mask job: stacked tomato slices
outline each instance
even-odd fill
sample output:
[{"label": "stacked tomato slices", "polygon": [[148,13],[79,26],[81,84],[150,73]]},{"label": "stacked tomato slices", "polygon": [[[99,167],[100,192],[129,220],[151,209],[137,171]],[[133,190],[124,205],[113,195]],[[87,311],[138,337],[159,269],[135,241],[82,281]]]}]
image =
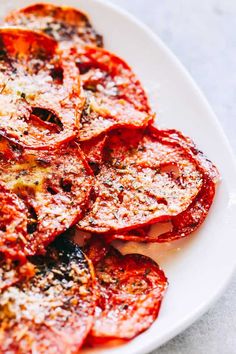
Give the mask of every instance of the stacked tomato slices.
[{"label": "stacked tomato slices", "polygon": [[[86,15],[75,9],[46,4],[36,4],[9,14],[0,28],[0,260],[0,353],[77,353],[82,346],[90,346],[130,340],[148,328],[157,317],[167,285],[167,278],[157,264],[146,256],[135,254],[122,255],[112,244],[113,240],[144,242],[170,242],[190,235],[205,219],[214,198],[218,173],[216,168],[197,148],[191,140],[175,130],[160,130],[153,125],[154,116],[142,85],[130,68],[123,60],[103,48],[103,39],[94,29]],[[155,236],[150,231],[151,225],[169,223],[169,229]]]}]

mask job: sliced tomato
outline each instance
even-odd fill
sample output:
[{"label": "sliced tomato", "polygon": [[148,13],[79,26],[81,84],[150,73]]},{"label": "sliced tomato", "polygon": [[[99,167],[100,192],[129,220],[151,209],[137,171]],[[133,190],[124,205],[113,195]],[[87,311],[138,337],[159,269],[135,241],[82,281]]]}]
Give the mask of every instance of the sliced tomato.
[{"label": "sliced tomato", "polygon": [[79,72],[73,60],[68,60],[71,54],[68,50],[62,54],[57,47],[57,43],[52,39],[42,34],[26,30],[14,28],[1,28],[0,33],[0,103],[1,108],[0,115],[0,134],[23,146],[31,148],[41,148],[56,147],[66,141],[73,139],[78,132],[80,114],[83,106],[84,100],[80,94]]},{"label": "sliced tomato", "polygon": [[202,188],[204,177],[202,170],[187,149],[171,141],[163,141],[163,136],[166,132],[149,128],[145,131],[121,130],[110,135],[109,139],[105,148],[106,154],[104,161],[96,178],[95,189],[97,193],[95,201],[90,210],[79,223],[79,227],[85,231],[100,233],[113,233],[130,230],[151,223],[165,221],[185,211],[191,204]]},{"label": "sliced tomato", "polygon": [[11,13],[5,18],[5,22],[10,25],[19,26],[24,26],[31,29],[41,31],[52,37],[57,41],[72,44],[80,44],[86,43],[95,45],[99,47],[103,47],[103,40],[102,36],[98,34],[92,26],[87,16],[87,15],[76,9],[64,6],[56,6],[52,4],[35,4]]},{"label": "sliced tomato", "polygon": [[140,82],[127,64],[120,58],[108,51],[101,48],[96,48],[89,46],[78,47],[75,56],[77,57],[76,62],[81,74],[81,80],[86,98],[86,103],[81,118],[80,141],[88,140],[110,130],[121,126],[130,127],[138,127],[147,125],[153,119],[148,102],[146,94]]},{"label": "sliced tomato", "polygon": [[35,257],[30,259],[35,271],[35,275],[30,278],[12,285],[5,289],[0,296],[0,352],[4,354],[8,353],[27,354],[32,352],[53,354],[76,353],[82,345],[93,323],[95,304],[94,275],[90,263],[78,247],[70,242],[60,238],[54,245],[49,248],[45,257]]},{"label": "sliced tomato", "polygon": [[[149,258],[138,254],[129,254],[124,256],[112,246],[107,245],[97,238],[92,240],[87,248],[88,255],[94,263],[98,289],[98,296],[95,314],[95,320],[87,341],[89,344],[93,345],[115,339],[129,340],[149,328],[158,315],[163,296],[167,287],[167,279],[162,271],[156,263]],[[102,254],[103,256],[98,259],[97,254]],[[91,247],[91,252],[88,248]]]},{"label": "sliced tomato", "polygon": [[[179,214],[170,218],[169,221],[171,225],[171,230],[158,235],[150,236],[148,230],[144,230],[143,233],[136,229],[125,233],[119,233],[107,236],[106,237],[110,242],[115,239],[138,242],[170,242],[187,236],[194,232],[204,221],[206,218],[215,196],[216,184],[219,179],[219,173],[217,169],[210,160],[206,158],[202,152],[198,150],[192,140],[184,136],[179,132],[175,130],[166,130],[168,131],[163,131],[162,138],[164,142],[173,143],[180,147],[182,147],[188,151],[189,155],[196,163],[203,176],[203,181],[201,189],[188,208]],[[157,134],[156,128],[152,128],[153,134]]]},{"label": "sliced tomato", "polygon": [[[0,157],[0,179],[2,184],[9,190],[20,198],[24,205],[22,221],[24,230],[24,238],[23,235],[20,245],[16,241],[18,234],[13,238],[15,234],[11,234],[11,229],[6,235],[10,234],[8,242],[0,247],[0,251],[9,249],[12,254],[19,255],[19,252],[28,255],[44,252],[44,247],[50,243],[55,237],[73,225],[83,216],[83,212],[89,201],[93,183],[93,177],[82,152],[77,144],[72,143],[61,146],[58,150],[41,150],[37,151],[28,149],[27,150],[17,147],[8,141],[8,150],[12,151],[12,156],[11,160],[4,155]],[[5,216],[8,213],[3,212]]]}]

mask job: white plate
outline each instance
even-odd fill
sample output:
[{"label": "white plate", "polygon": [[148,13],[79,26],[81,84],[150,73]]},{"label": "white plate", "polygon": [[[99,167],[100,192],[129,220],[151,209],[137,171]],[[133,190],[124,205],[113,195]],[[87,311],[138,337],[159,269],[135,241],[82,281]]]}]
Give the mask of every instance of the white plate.
[{"label": "white plate", "polygon": [[[134,244],[122,247],[125,252],[132,251],[141,252],[154,258],[164,269],[169,279],[169,288],[161,309],[159,317],[150,329],[126,345],[113,349],[106,350],[102,349],[101,353],[112,354],[144,354],[158,347],[183,330],[204,313],[223,291],[230,278],[235,267],[236,259],[235,255],[236,245],[236,172],[234,159],[226,139],[220,127],[214,114],[203,96],[186,71],[159,39],[155,37],[151,31],[131,16],[106,2],[91,0],[66,0],[53,3],[76,6],[88,12],[98,31],[104,34],[106,47],[121,55],[131,65],[142,81],[151,95],[154,110],[158,112],[157,122],[159,126],[179,129],[194,139],[197,144],[219,168],[222,178],[214,204],[204,225],[193,235],[188,239],[176,242],[171,245],[140,245]],[[0,3],[0,11],[1,15],[12,9],[32,3],[31,1],[8,0]]]}]

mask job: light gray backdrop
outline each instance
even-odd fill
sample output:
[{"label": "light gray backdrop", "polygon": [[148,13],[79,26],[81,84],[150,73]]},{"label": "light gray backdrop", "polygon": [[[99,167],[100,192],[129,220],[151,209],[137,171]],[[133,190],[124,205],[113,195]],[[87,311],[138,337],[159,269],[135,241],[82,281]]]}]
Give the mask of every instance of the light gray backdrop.
[{"label": "light gray backdrop", "polygon": [[[204,93],[218,117],[230,141],[231,145],[236,153],[236,113],[235,109],[236,97],[236,0],[109,0],[113,3],[119,5],[148,25],[152,30],[158,34],[167,45],[177,56],[191,74]],[[197,322],[184,332],[152,354],[236,354],[236,274],[226,292],[217,304]]]}]

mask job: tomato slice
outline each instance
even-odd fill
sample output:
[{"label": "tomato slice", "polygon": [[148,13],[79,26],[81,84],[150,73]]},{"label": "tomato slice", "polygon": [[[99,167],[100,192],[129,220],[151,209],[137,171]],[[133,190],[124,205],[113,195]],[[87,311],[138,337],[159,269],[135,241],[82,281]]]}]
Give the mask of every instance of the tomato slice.
[{"label": "tomato slice", "polygon": [[[87,255],[93,260],[98,286],[98,296],[95,314],[95,320],[87,341],[89,344],[94,345],[115,339],[129,340],[149,328],[158,315],[163,296],[167,287],[167,279],[162,271],[156,263],[149,258],[138,254],[129,254],[124,256],[116,249],[104,243],[101,239],[93,239],[87,247]],[[98,257],[99,254],[103,256]]]},{"label": "tomato slice", "polygon": [[77,144],[73,143],[63,145],[58,150],[41,150],[37,151],[28,149],[23,149],[8,142],[8,150],[12,150],[12,155],[11,159],[6,157],[10,154],[0,156],[0,178],[1,182],[6,188],[19,197],[25,206],[22,212],[24,216],[23,220],[24,232],[20,245],[13,239],[11,243],[11,229],[9,232],[10,236],[6,244],[0,247],[0,252],[8,248],[13,255],[18,256],[20,252],[26,255],[32,255],[43,252],[45,247],[58,235],[76,223],[81,218],[89,200],[93,185],[93,177],[82,152]]},{"label": "tomato slice", "polygon": [[81,76],[81,80],[86,98],[86,103],[81,118],[80,141],[88,140],[110,130],[121,126],[130,127],[138,127],[147,125],[153,118],[153,114],[151,114],[146,94],[139,81],[128,65],[120,58],[108,51],[101,48],[96,48],[89,46],[78,47],[76,51],[76,63],[80,71]]},{"label": "tomato slice", "polygon": [[79,117],[83,106],[84,100],[80,94],[79,72],[73,60],[67,61],[71,54],[70,51],[66,51],[62,54],[59,50],[55,41],[45,35],[28,30],[13,28],[1,28],[0,33],[0,103],[1,108],[0,117],[0,134],[23,146],[31,148],[40,149],[59,146],[63,142],[73,139],[78,132],[79,124]]},{"label": "tomato slice", "polygon": [[60,238],[49,248],[45,257],[41,256],[30,258],[36,274],[30,278],[12,285],[3,291],[0,296],[0,353],[8,353],[27,354],[32,352],[53,354],[76,353],[82,345],[93,323],[95,304],[94,275],[90,263],[78,247],[62,238]]},{"label": "tomato slice", "polygon": [[[150,236],[147,229],[143,233],[138,230],[131,230],[127,233],[114,234],[106,237],[110,242],[115,239],[118,239],[126,241],[143,242],[170,242],[187,236],[194,232],[204,221],[206,218],[214,199],[216,188],[216,184],[219,179],[219,173],[217,169],[210,160],[207,159],[202,152],[198,150],[194,143],[189,138],[184,136],[179,132],[175,130],[163,131],[163,141],[174,143],[178,146],[182,147],[187,150],[190,156],[196,163],[203,176],[203,181],[201,189],[188,208],[179,214],[170,218],[169,221],[171,225],[171,230],[158,235]],[[156,129],[151,128],[156,135]]]},{"label": "tomato slice", "polygon": [[166,132],[149,127],[146,131],[121,130],[110,135],[104,150],[106,154],[104,161],[96,178],[95,189],[97,193],[95,201],[90,210],[78,224],[81,230],[99,233],[118,233],[139,227],[151,223],[165,221],[185,211],[191,204],[202,188],[204,178],[202,170],[187,149],[173,141],[163,141]]},{"label": "tomato slice", "polygon": [[99,47],[103,46],[103,37],[97,33],[92,26],[87,16],[87,15],[76,9],[64,6],[56,6],[52,4],[35,4],[11,13],[5,19],[5,23],[15,26],[25,26],[28,28],[41,31],[58,41],[70,44],[76,44],[80,45],[84,43],[95,45]]}]

